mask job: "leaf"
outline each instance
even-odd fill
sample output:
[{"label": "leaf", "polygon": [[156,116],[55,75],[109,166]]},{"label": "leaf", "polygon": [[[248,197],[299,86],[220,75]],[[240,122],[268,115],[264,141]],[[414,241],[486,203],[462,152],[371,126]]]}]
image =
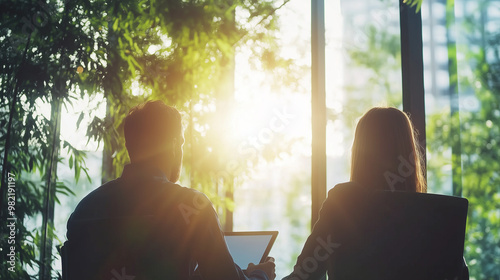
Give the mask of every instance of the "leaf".
[{"label": "leaf", "polygon": [[79,180],[81,169],[81,167],[79,163],[77,162],[79,161],[75,161],[75,170],[74,168],[75,172],[74,177],[76,182],[80,181]]},{"label": "leaf", "polygon": [[76,195],[75,192],[74,192],[65,184],[61,182],[56,185],[56,192],[61,193],[68,195]]},{"label": "leaf", "polygon": [[82,168],[82,169],[86,175],[87,178],[90,183],[92,183],[92,180],[88,172],[88,168]]},{"label": "leaf", "polygon": [[80,124],[83,119],[84,115],[84,113],[82,112],[79,117],[76,124],[77,128],[78,130],[80,125]]},{"label": "leaf", "polygon": [[126,32],[123,34],[124,38],[128,41],[128,43],[132,46],[134,42],[133,41],[132,37],[130,36],[128,32]]},{"label": "leaf", "polygon": [[412,7],[417,6],[415,12],[418,13],[420,11],[423,0],[404,0],[403,3],[409,5],[407,6]]}]

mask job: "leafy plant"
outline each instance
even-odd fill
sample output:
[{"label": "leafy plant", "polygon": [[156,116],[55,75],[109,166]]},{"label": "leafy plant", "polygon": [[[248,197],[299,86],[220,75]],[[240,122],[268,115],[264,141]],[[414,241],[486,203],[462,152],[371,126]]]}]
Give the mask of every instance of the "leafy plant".
[{"label": "leafy plant", "polygon": [[[106,100],[107,113],[105,118],[97,118],[92,111],[82,114],[77,123],[78,127],[87,113],[92,120],[87,130],[88,136],[104,144],[105,149],[103,173],[103,180],[115,178],[128,160],[122,136],[122,120],[132,106],[149,99],[160,99],[189,112],[186,139],[186,169],[191,179],[191,186],[198,188],[216,188],[220,181],[230,193],[235,174],[222,178],[217,171],[226,168],[228,153],[223,153],[225,147],[215,138],[207,142],[204,136],[218,124],[208,122],[211,116],[224,114],[222,103],[231,99],[231,80],[226,77],[231,73],[235,48],[245,42],[254,41],[264,47],[273,40],[273,32],[277,29],[275,11],[286,4],[288,0],[278,4],[273,1],[226,1],[218,0],[196,1],[102,1],[65,1],[5,0],[0,3],[2,18],[0,29],[1,92],[0,105],[2,178],[0,214],[3,222],[9,216],[7,209],[8,173],[16,174],[16,198],[15,261],[13,271],[2,265],[0,269],[0,279],[46,279],[60,277],[51,269],[54,234],[53,220],[55,204],[61,196],[71,195],[74,190],[57,179],[57,165],[66,162],[74,171],[75,182],[83,174],[89,177],[85,163],[85,154],[60,137],[61,108],[71,106],[74,99],[86,96],[94,98],[102,94]],[[2,253],[0,258],[4,265],[9,250],[8,237],[11,231],[5,222],[0,227]],[[192,110],[193,105],[199,103],[206,109],[218,101],[216,110]],[[65,149],[69,155],[67,162],[60,158],[60,149]],[[231,198],[221,201],[229,212],[232,208]],[[282,68],[292,63],[273,56]],[[270,44],[261,55],[268,57],[274,48]],[[236,16],[243,16],[250,25],[236,21]],[[48,106],[50,114],[39,109]],[[208,157],[199,157],[202,152]]]}]

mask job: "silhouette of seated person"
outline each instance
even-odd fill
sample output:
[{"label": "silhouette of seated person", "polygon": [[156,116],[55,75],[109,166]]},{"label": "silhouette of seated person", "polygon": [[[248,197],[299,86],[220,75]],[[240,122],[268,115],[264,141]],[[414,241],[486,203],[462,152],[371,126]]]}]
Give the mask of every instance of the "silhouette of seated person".
[{"label": "silhouette of seated person", "polygon": [[[413,193],[426,193],[426,184],[423,173],[421,155],[412,123],[405,113],[395,108],[385,108],[377,107],[367,111],[357,124],[352,150],[350,182],[337,185],[329,191],[320,211],[318,219],[305,243],[301,253],[298,257],[292,273],[283,279],[291,280],[322,279],[327,272],[330,280],[349,279],[436,279],[416,276],[434,272],[424,271],[410,259],[417,253],[389,247],[397,240],[405,243],[410,236],[401,236],[400,233],[424,232],[423,225],[411,225],[407,227],[406,218],[401,216],[396,209],[384,209],[384,205],[376,204],[385,201],[377,198],[383,197],[392,199],[396,196],[406,198]],[[462,269],[463,238],[461,251],[458,255],[458,266]],[[408,240],[410,244],[408,248],[418,250],[416,240]],[[373,212],[384,212],[388,214],[380,219]],[[389,206],[397,205],[405,209],[409,205],[399,205],[390,201]],[[457,265],[457,260],[455,255],[452,266]],[[386,228],[392,233],[384,236]],[[436,274],[445,275],[447,271],[441,271]],[[415,195],[426,198],[433,195]],[[369,274],[378,271],[379,275]],[[402,225],[399,229],[394,224]],[[377,223],[383,221],[383,226]],[[465,209],[462,218],[466,215]]]},{"label": "silhouette of seated person", "polygon": [[[131,163],[125,166],[121,177],[104,184],[83,198],[70,217],[67,226],[67,235],[70,254],[80,253],[75,258],[88,266],[71,273],[75,275],[89,274],[90,279],[110,279],[125,276],[129,279],[203,279],[208,280],[275,279],[275,268],[274,259],[270,258],[267,262],[255,265],[250,263],[245,272],[235,264],[225,243],[217,215],[212,204],[204,194],[198,191],[175,184],[180,176],[184,140],[180,113],[174,108],[166,105],[161,101],[150,101],[131,109],[124,121],[124,136]],[[125,252],[127,247],[141,238],[145,241],[131,251]],[[73,256],[72,268],[76,267]]]}]

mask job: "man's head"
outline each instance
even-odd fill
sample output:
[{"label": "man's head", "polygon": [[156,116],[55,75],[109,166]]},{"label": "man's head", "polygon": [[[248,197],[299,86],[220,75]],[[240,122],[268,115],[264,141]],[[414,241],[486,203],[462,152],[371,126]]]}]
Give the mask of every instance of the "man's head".
[{"label": "man's head", "polygon": [[132,163],[143,163],[152,164],[161,169],[167,176],[170,181],[175,183],[179,178],[182,159],[182,146],[184,142],[181,121],[181,114],[174,108],[166,105],[161,101],[149,101],[131,109],[124,121],[124,131],[127,149]]}]

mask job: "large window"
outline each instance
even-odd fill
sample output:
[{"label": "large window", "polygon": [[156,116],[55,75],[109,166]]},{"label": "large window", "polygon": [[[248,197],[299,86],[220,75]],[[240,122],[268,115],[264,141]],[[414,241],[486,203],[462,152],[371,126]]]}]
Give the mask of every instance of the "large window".
[{"label": "large window", "polygon": [[472,279],[496,279],[500,277],[500,190],[500,151],[499,147],[500,131],[500,89],[498,79],[499,74],[500,22],[500,4],[496,1],[435,1],[425,1],[422,9],[426,100],[428,182],[430,191],[466,197],[469,201],[469,208],[465,246],[465,257],[468,262]]},{"label": "large window", "polygon": [[[392,106],[403,109],[403,96],[425,99],[425,116],[418,120],[425,124],[422,142],[426,147],[428,192],[467,197],[470,203],[464,254],[469,266],[472,279],[500,279],[500,2],[493,0],[423,0],[420,23],[414,13],[405,24],[422,29],[422,48],[401,43],[401,0],[325,0],[323,12],[325,16],[325,80],[326,134],[325,161],[326,185],[312,185],[312,122],[315,112],[311,108],[312,52],[316,51],[311,34],[311,0],[277,1],[259,1],[258,9],[245,1],[229,13],[207,18],[213,32],[202,33],[210,28],[194,21],[181,21],[190,24],[183,32],[172,31],[168,25],[156,28],[161,16],[150,20],[146,12],[143,19],[105,13],[88,21],[84,6],[74,9],[75,19],[67,24],[73,24],[93,42],[84,52],[63,61],[57,51],[45,59],[44,53],[54,49],[51,41],[38,35],[58,37],[57,28],[43,27],[42,7],[35,1],[20,1],[40,18],[31,27],[40,32],[30,37],[32,55],[23,58],[24,46],[1,47],[6,70],[0,74],[2,90],[0,109],[3,125],[7,124],[12,101],[10,93],[18,76],[30,80],[14,71],[22,59],[32,59],[35,66],[51,63],[58,67],[48,69],[74,69],[62,84],[88,78],[77,93],[75,84],[67,90],[73,105],[59,106],[60,133],[61,149],[55,148],[58,174],[57,204],[53,196],[45,194],[46,178],[25,171],[18,176],[19,188],[27,187],[21,202],[26,203],[26,226],[22,249],[30,253],[30,260],[40,260],[38,245],[43,242],[40,235],[46,196],[48,205],[55,205],[54,232],[45,243],[52,244],[54,276],[61,270],[58,252],[55,247],[65,241],[67,219],[81,198],[110,178],[106,176],[122,168],[111,162],[122,162],[126,156],[124,151],[110,152],[102,149],[121,143],[105,143],[97,137],[88,141],[86,126],[93,123],[93,128],[105,130],[114,125],[110,112],[124,115],[126,105],[110,106],[120,86],[129,105],[143,96],[158,98],[171,93],[173,103],[182,108],[186,131],[185,167],[180,184],[205,191],[217,207],[225,231],[276,230],[280,232],[270,255],[276,258],[278,280],[290,273],[311,228],[311,210],[316,211],[314,188],[328,189],[349,180],[351,148],[356,120],[372,106]],[[18,120],[12,122],[23,132],[11,134],[19,143],[10,144],[17,153],[7,159],[19,162],[49,145],[50,131],[57,131],[57,126],[51,126],[56,99],[51,93],[54,81],[39,84],[38,80],[19,90]],[[404,90],[404,84],[402,70],[416,65],[401,61],[409,47],[413,54],[423,53],[423,92]],[[108,63],[112,63],[105,51],[83,54],[96,46],[116,51],[118,75],[110,77],[110,85],[98,84]],[[0,34],[0,40],[26,43],[24,33],[7,24]],[[86,151],[85,169],[93,182],[87,181],[83,172],[79,181],[75,181],[76,159],[75,149]],[[49,166],[42,157],[21,165],[35,173]],[[34,124],[47,128],[39,138],[45,145],[33,141],[28,128]],[[184,3],[193,2],[192,11],[217,14],[219,7],[196,6],[202,1],[178,1]],[[67,1],[49,1],[54,9],[50,12],[57,16]],[[154,26],[142,34],[129,26],[146,24]],[[28,273],[38,275],[37,265],[25,268]],[[175,76],[161,66],[168,64],[172,72],[185,74]],[[164,80],[175,85],[175,90],[161,84]],[[408,33],[403,33],[419,41],[419,33]],[[2,128],[1,144],[5,143],[6,128]],[[29,112],[36,112],[34,121],[28,118]],[[134,6],[139,14],[145,6]],[[220,37],[220,30],[231,33]],[[37,115],[46,115],[43,122]],[[156,32],[161,35],[148,37]]]},{"label": "large window", "polygon": [[235,121],[242,132],[238,145],[243,153],[256,155],[255,165],[251,166],[248,173],[237,179],[235,186],[234,203],[234,231],[253,230],[278,230],[279,234],[270,255],[276,258],[277,280],[291,272],[304,242],[310,231],[311,209],[311,154],[310,57],[311,53],[310,40],[310,2],[293,0],[277,12],[279,16],[280,32],[278,43],[280,49],[279,56],[294,63],[292,68],[278,74],[278,81],[272,79],[248,63],[252,50],[256,46],[249,45],[241,48],[236,56],[235,75],[235,101],[238,107]]},{"label": "large window", "polygon": [[327,155],[327,189],[331,188],[335,185],[349,180],[351,147],[353,139],[356,122],[364,112],[375,106],[393,106],[402,109],[401,55],[399,23],[399,5],[397,1],[390,1],[341,0],[337,1],[325,1],[326,35],[326,101],[328,122],[327,127],[326,151]]}]

